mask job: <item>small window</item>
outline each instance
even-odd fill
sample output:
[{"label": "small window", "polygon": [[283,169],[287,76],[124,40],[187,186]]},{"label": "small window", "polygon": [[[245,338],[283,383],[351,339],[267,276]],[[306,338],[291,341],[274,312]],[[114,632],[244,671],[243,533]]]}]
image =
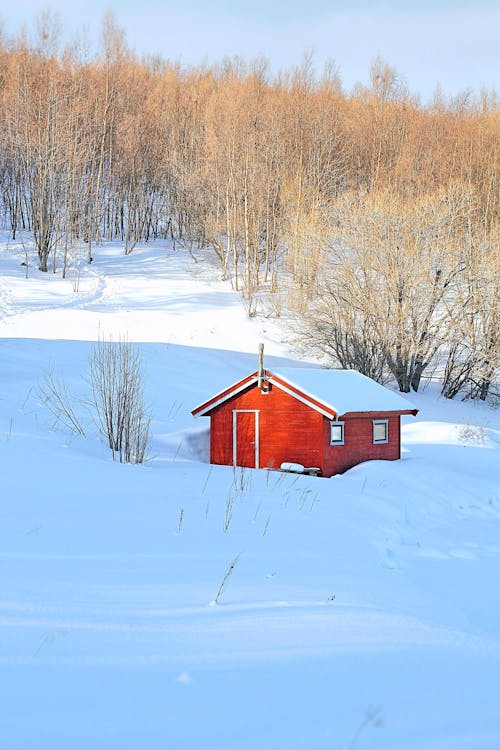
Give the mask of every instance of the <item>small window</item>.
[{"label": "small window", "polygon": [[373,420],[373,444],[381,444],[388,443],[388,420]]},{"label": "small window", "polygon": [[344,422],[330,422],[331,433],[330,440],[330,445],[344,445]]}]

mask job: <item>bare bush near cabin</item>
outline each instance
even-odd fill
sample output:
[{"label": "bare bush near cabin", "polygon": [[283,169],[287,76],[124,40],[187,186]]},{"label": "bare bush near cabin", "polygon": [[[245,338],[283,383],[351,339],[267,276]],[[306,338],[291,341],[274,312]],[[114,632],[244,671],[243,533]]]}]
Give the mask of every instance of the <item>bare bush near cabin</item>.
[{"label": "bare bush near cabin", "polygon": [[146,459],[149,438],[150,416],[144,405],[141,364],[138,350],[129,341],[121,339],[117,342],[109,341],[99,338],[90,355],[90,379],[92,394],[92,402],[98,427],[108,443],[114,459],[117,455],[121,463],[142,463]]},{"label": "bare bush near cabin", "polygon": [[39,390],[39,396],[42,402],[55,417],[55,424],[61,425],[76,435],[85,436],[85,431],[81,422],[77,416],[73,407],[73,399],[68,392],[64,378],[55,375],[51,366],[46,375],[44,383]]}]

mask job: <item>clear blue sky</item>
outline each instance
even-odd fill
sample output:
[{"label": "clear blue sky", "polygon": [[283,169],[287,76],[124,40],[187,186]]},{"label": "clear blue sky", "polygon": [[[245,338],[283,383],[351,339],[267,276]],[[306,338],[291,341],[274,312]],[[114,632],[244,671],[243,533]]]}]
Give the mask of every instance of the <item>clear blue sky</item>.
[{"label": "clear blue sky", "polygon": [[158,54],[186,65],[216,61],[227,55],[237,54],[246,59],[262,54],[269,59],[273,70],[299,64],[305,52],[313,52],[316,68],[320,71],[326,59],[333,58],[339,66],[345,90],[350,90],[357,81],[367,83],[371,61],[379,54],[405,78],[410,91],[419,93],[426,102],[439,80],[445,93],[452,94],[468,86],[477,91],[482,86],[500,88],[500,2],[496,0],[308,0],[118,0],[110,3],[98,0],[2,0],[0,15],[6,35],[15,35],[24,23],[30,30],[37,15],[48,8],[58,15],[67,37],[86,27],[91,42],[98,43],[103,15],[109,7],[114,10],[118,24],[125,29],[128,45],[140,54]]}]

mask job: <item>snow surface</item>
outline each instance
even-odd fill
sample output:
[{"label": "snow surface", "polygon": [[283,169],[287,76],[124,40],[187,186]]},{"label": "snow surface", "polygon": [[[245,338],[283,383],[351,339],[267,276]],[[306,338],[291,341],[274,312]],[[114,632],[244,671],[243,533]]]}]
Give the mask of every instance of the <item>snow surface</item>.
[{"label": "snow surface", "polygon": [[272,374],[283,379],[300,390],[307,395],[319,401],[337,414],[339,417],[351,412],[379,411],[381,412],[410,410],[416,408],[409,399],[379,384],[368,377],[354,370],[298,368],[288,368],[273,370]]},{"label": "snow surface", "polygon": [[[366,463],[331,479],[207,465],[207,429],[191,417],[190,410],[218,390],[255,370],[258,341],[266,341],[266,365],[272,370],[298,364],[286,342],[286,329],[262,318],[247,319],[238,296],[216,278],[208,259],[160,244],[138,248],[127,258],[118,244],[96,249],[94,264],[72,269],[69,280],[23,267],[24,249],[4,232],[0,253],[0,745],[7,750],[353,750],[494,750],[500,746],[500,414],[484,405],[443,401],[432,387],[411,397],[420,415],[404,418],[402,461]],[[147,398],[153,412],[151,461],[141,467],[113,463],[86,409],[88,354],[100,331],[140,342]],[[53,422],[40,394],[48,368],[65,381],[87,436],[74,437]]]}]

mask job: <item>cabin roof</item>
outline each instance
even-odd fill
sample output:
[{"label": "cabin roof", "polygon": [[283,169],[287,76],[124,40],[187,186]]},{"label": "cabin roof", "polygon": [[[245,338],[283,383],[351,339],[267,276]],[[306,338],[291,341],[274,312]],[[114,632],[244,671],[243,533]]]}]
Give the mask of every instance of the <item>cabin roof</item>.
[{"label": "cabin roof", "polygon": [[[402,412],[416,414],[418,410],[405,398],[354,370],[306,368],[282,368],[265,371],[265,378],[329,418],[337,418],[349,413],[368,412]],[[217,394],[192,411],[195,416],[207,415],[216,407],[257,382],[257,372],[252,374]]]},{"label": "cabin roof", "polygon": [[273,371],[273,376],[285,381],[299,390],[305,395],[317,400],[330,409],[338,416],[353,412],[384,412],[395,411],[416,412],[414,405],[404,397],[380,384],[368,377],[354,370],[305,368],[281,368]]}]

